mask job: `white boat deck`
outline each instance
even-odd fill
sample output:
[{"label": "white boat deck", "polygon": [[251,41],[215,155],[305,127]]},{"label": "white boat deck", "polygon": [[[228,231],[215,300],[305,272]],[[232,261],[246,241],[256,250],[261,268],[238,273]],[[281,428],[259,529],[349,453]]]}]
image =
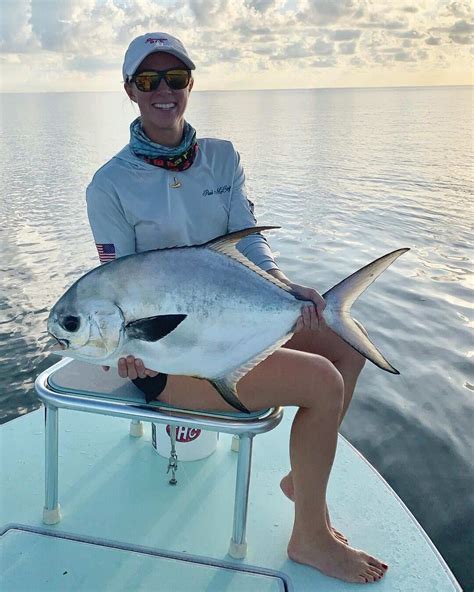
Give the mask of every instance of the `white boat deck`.
[{"label": "white boat deck", "polygon": [[[59,496],[63,517],[59,524],[47,527],[41,522],[44,497],[44,415],[41,409],[1,426],[1,460],[2,470],[1,515],[2,536],[0,588],[3,592],[85,590],[187,592],[318,591],[331,592],[352,590],[355,586],[324,576],[315,570],[290,561],[285,552],[292,525],[292,503],[282,495],[277,484],[288,469],[288,434],[293,412],[288,409],[282,422],[274,431],[255,437],[247,533],[248,551],[245,561],[232,560],[227,554],[231,530],[237,454],[231,452],[231,436],[221,434],[216,452],[205,460],[179,463],[177,487],[168,486],[167,460],[159,456],[152,447],[150,425],[146,425],[143,438],[130,437],[128,420],[64,410],[59,413]],[[374,469],[341,437],[330,482],[328,501],[334,525],[348,536],[351,544],[375,555],[390,565],[386,578],[373,585],[381,592],[448,592],[460,589],[450,571],[412,515]]]}]

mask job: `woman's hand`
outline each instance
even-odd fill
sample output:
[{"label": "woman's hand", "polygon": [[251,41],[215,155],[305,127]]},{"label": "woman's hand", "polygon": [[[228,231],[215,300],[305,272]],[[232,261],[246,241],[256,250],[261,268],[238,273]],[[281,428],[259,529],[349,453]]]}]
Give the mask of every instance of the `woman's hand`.
[{"label": "woman's hand", "polygon": [[[125,358],[120,358],[118,362],[118,373],[121,378],[129,378],[134,381],[137,378],[153,377],[157,376],[160,372],[145,368],[143,361],[130,355]],[[110,367],[108,366],[103,366],[104,371],[108,371]]]},{"label": "woman's hand", "polygon": [[273,269],[266,272],[290,287],[295,294],[304,300],[310,301],[314,304],[307,303],[303,304],[301,310],[302,314],[298,319],[295,328],[295,333],[305,329],[315,331],[323,328],[324,324],[323,314],[326,304],[321,295],[314,289],[296,284],[291,282],[281,270],[277,269]]},{"label": "woman's hand", "polygon": [[323,312],[326,306],[326,303],[320,294],[312,288],[301,286],[297,284],[289,283],[289,287],[300,297],[305,300],[312,301],[313,304],[306,303],[302,305],[301,311],[302,313],[296,322],[295,332],[298,332],[302,330],[311,330],[315,331],[323,328],[324,324]]}]

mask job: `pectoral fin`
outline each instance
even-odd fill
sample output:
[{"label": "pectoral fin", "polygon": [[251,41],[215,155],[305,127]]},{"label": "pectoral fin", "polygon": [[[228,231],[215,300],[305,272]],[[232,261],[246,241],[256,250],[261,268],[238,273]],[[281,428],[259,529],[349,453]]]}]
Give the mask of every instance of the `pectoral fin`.
[{"label": "pectoral fin", "polygon": [[136,320],[127,324],[125,328],[126,335],[130,338],[153,342],[163,338],[171,332],[188,316],[184,314],[175,314],[173,315],[160,315]]},{"label": "pectoral fin", "polygon": [[245,413],[249,414],[250,412],[241,402],[238,397],[236,389],[236,384],[234,380],[226,377],[215,380],[209,380],[209,381],[219,393],[227,403],[239,411]]}]

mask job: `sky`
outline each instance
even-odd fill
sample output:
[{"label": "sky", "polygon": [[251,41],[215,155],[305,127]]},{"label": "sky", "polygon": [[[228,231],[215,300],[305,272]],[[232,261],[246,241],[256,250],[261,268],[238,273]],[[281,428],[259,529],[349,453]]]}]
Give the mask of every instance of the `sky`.
[{"label": "sky", "polygon": [[469,0],[118,0],[0,0],[0,92],[120,91],[122,87],[121,66],[125,50],[133,38],[147,32],[167,32],[181,39],[197,66],[194,90],[224,90],[440,85],[472,84],[474,14]]}]

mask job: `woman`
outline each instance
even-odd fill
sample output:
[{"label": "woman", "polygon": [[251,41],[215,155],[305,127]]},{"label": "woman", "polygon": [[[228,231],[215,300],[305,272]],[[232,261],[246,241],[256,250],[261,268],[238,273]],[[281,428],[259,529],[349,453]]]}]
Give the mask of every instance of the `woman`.
[{"label": "woman", "polygon": [[[245,194],[245,179],[238,155],[230,142],[212,139],[196,139],[195,131],[183,118],[193,85],[191,73],[195,66],[180,41],[166,33],[150,33],[134,39],[126,52],[123,66],[124,88],[130,99],[138,104],[141,116],[132,123],[130,143],[96,173],[87,191],[88,214],[101,261],[151,249],[203,243],[217,236],[256,224],[252,205]],[[364,364],[363,358],[328,329],[322,319],[324,300],[315,290],[292,283],[278,268],[264,238],[257,234],[242,240],[238,246],[242,253],[266,271],[288,285],[304,299],[313,303],[304,305],[292,339],[246,375],[239,383],[239,398],[248,409],[255,410],[275,406],[298,406],[290,437],[291,472],[281,481],[281,489],[295,504],[294,525],[287,552],[294,561],[313,566],[328,575],[350,582],[372,582],[384,577],[387,566],[373,557],[350,547],[344,537],[332,528],[326,504],[326,487],[336,449],[338,428],[350,402],[357,378]],[[159,399],[177,406],[232,411],[207,381],[181,376],[169,376]],[[118,361],[119,376],[137,380],[157,377],[157,371],[144,367],[142,361],[129,356]]]}]

